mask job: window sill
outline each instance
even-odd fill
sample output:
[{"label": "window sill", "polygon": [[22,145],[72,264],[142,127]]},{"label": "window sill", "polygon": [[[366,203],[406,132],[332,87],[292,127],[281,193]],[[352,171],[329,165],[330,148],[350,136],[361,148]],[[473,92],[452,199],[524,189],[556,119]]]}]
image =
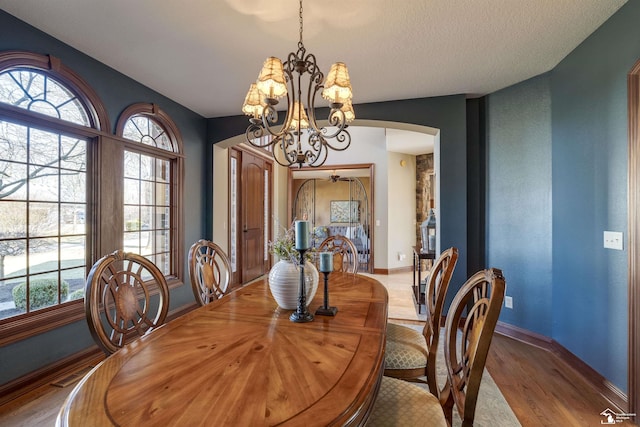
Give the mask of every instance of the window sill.
[{"label": "window sill", "polygon": [[[4,323],[0,322],[0,347],[26,339],[52,330],[81,320],[85,319],[84,300],[77,300],[36,312],[17,316],[13,318],[5,319]],[[169,277],[167,281],[170,289],[175,289],[185,284],[176,277]]]}]

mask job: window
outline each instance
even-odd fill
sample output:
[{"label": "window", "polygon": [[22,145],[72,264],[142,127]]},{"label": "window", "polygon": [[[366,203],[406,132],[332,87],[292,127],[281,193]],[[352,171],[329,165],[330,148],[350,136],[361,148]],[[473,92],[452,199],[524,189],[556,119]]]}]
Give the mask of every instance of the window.
[{"label": "window", "polygon": [[139,253],[149,258],[163,271],[171,287],[183,284],[184,267],[183,220],[177,207],[182,205],[183,162],[180,135],[173,121],[154,104],[136,104],[124,110],[116,127],[116,135],[110,135],[110,126],[105,108],[91,87],[54,57],[23,52],[0,52],[0,346],[5,345],[84,318],[83,291],[88,269],[101,257],[118,249]]},{"label": "window", "polygon": [[178,244],[176,239],[177,219],[174,213],[178,204],[176,199],[178,192],[172,191],[176,186],[180,159],[176,126],[153,104],[137,104],[127,109],[120,119],[117,127],[123,138],[137,143],[127,145],[124,152],[123,179],[124,186],[123,215],[124,220],[123,239],[124,250],[139,253],[154,262],[166,276],[174,276],[181,258],[176,251]]},{"label": "window", "polygon": [[106,115],[97,97],[88,86],[53,57],[19,52],[1,52],[0,57],[0,326],[0,344],[5,343],[9,335],[13,340],[39,332],[55,321],[58,312],[81,314],[84,283],[93,242],[88,223],[90,217],[88,191],[94,166],[89,160],[95,137],[102,126],[108,126]]},{"label": "window", "polygon": [[18,68],[13,70],[6,71],[0,74],[0,100],[5,103],[67,121],[85,126],[90,126],[88,114],[77,96],[63,85],[46,74],[23,68]]},{"label": "window", "polygon": [[87,144],[85,140],[0,120],[0,228],[0,319],[45,308],[83,297],[87,249],[86,245],[87,233],[85,221],[87,208],[86,174]]}]

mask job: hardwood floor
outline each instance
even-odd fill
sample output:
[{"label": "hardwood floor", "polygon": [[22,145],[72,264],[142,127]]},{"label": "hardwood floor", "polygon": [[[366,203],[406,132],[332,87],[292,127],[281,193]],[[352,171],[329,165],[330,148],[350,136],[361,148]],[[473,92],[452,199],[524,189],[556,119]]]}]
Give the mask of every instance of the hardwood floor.
[{"label": "hardwood floor", "polygon": [[[599,414],[611,405],[591,388],[582,378],[550,352],[501,335],[496,335],[493,340],[487,363],[487,368],[519,420],[523,427],[554,426],[590,426],[601,425],[601,421],[607,421]],[[48,385],[0,407],[0,425],[5,427],[24,426],[53,426],[59,409],[67,395],[73,388],[74,384],[63,388]],[[635,425],[629,421],[618,425]]]},{"label": "hardwood floor", "polygon": [[[605,399],[573,369],[551,352],[496,333],[492,341],[486,367],[520,422],[524,426],[595,426],[607,421],[600,413],[613,406]],[[629,420],[615,425],[635,425]]]},{"label": "hardwood floor", "polygon": [[[487,362],[487,368],[523,427],[554,426],[591,426],[600,425],[607,420],[599,414],[612,405],[597,393],[580,375],[551,352],[516,340],[496,333],[492,342]],[[53,426],[59,409],[67,395],[71,392],[75,383],[63,388],[47,385],[0,407],[0,426],[6,427],[21,426]],[[637,425],[627,421],[615,425]],[[390,281],[391,275],[384,280]]]}]

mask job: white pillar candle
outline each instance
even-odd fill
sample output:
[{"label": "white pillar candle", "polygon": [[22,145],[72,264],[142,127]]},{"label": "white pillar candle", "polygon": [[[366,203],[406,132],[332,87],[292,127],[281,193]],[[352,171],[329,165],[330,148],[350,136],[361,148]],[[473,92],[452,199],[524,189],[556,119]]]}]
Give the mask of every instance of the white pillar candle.
[{"label": "white pillar candle", "polygon": [[310,240],[309,225],[309,221],[304,221],[300,220],[295,222],[295,249],[300,250],[306,250],[310,248]]},{"label": "white pillar candle", "polygon": [[329,252],[321,252],[319,256],[320,256],[320,258],[319,271],[325,273],[329,273],[333,271],[333,253]]}]

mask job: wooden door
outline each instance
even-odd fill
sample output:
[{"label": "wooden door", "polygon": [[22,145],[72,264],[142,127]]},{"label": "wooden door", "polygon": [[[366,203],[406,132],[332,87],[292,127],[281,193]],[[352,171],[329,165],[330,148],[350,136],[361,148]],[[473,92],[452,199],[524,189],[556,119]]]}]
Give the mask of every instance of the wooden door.
[{"label": "wooden door", "polygon": [[240,248],[242,259],[241,282],[245,283],[265,274],[264,244],[265,228],[264,220],[265,196],[265,164],[264,160],[250,153],[242,151],[240,188],[241,198],[240,214],[241,222]]}]

